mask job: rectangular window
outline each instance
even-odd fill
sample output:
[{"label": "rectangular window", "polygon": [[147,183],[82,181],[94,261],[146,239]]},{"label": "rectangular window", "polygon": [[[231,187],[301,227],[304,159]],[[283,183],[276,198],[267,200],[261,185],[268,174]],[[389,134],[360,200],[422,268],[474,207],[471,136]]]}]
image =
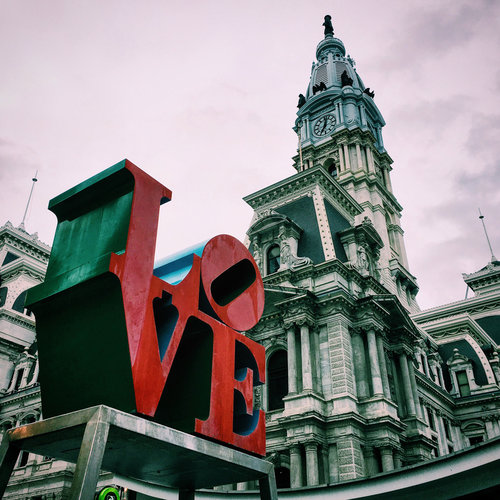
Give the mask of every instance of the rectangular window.
[{"label": "rectangular window", "polygon": [[19,458],[18,467],[23,467],[27,465],[28,460],[29,456],[29,452],[25,451],[22,451]]},{"label": "rectangular window", "polygon": [[458,385],[459,392],[461,397],[469,396],[470,394],[470,388],[468,379],[467,374],[465,370],[461,371],[457,371],[456,373],[456,377]]},{"label": "rectangular window", "polygon": [[483,436],[472,436],[474,437],[469,437],[469,442],[471,446],[479,443],[483,442],[484,439]]},{"label": "rectangular window", "polygon": [[429,427],[434,431],[436,430],[435,425],[434,416],[431,410],[427,407],[425,407],[426,412],[427,416],[428,424],[429,422]]},{"label": "rectangular window", "polygon": [[451,435],[450,425],[448,420],[445,418],[443,418],[443,422],[445,431],[446,438],[451,441],[452,440]]}]

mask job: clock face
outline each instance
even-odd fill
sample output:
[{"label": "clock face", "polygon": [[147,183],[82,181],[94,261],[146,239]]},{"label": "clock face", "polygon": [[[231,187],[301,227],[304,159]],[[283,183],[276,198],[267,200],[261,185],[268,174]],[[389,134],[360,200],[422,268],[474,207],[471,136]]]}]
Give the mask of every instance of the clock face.
[{"label": "clock face", "polygon": [[318,136],[326,135],[332,131],[335,125],[336,121],[335,116],[331,115],[326,115],[317,120],[314,126],[314,134]]}]

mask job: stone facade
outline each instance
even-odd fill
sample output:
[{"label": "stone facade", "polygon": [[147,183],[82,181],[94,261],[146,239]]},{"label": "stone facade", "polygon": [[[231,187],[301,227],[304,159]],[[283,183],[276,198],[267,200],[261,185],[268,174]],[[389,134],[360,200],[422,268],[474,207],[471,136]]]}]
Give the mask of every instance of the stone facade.
[{"label": "stone facade", "polygon": [[[381,140],[384,120],[340,40],[328,34],[318,46],[309,85],[299,108],[295,128],[301,145],[293,163],[297,174],[244,198],[255,211],[247,239],[264,277],[267,305],[262,320],[248,335],[265,345],[267,352],[267,386],[260,400],[267,413],[268,450],[277,467],[281,487],[314,486],[370,476],[451,453],[499,435],[499,385],[498,354],[500,335],[500,264],[493,262],[480,271],[463,277],[477,296],[451,305],[420,312],[415,297],[419,289],[408,265],[400,221],[401,208],[392,191],[390,175],[392,161]],[[313,88],[323,81],[323,90]],[[292,248],[293,259],[285,258]]]}]

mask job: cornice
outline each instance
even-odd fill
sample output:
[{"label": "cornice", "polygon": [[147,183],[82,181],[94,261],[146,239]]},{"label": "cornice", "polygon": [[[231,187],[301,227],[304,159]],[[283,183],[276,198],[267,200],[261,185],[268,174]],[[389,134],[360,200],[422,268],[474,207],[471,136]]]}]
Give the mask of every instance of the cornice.
[{"label": "cornice", "polygon": [[0,244],[10,244],[11,246],[31,255],[36,256],[42,261],[47,262],[52,248],[38,239],[38,233],[30,234],[21,227],[16,228],[8,221],[4,226],[0,227]]},{"label": "cornice", "polygon": [[416,313],[411,316],[415,322],[422,326],[432,323],[445,317],[450,317],[459,315],[465,312],[472,314],[478,313],[495,309],[500,309],[500,294],[491,294],[489,295],[482,295],[468,299],[458,301],[429,309]]},{"label": "cornice", "polygon": [[[435,383],[436,382],[430,380],[426,375],[422,374],[419,370],[415,369],[414,372],[419,384],[424,387],[426,391],[430,393],[438,399],[448,404],[452,409],[455,405],[455,401],[453,397],[446,391]],[[424,400],[428,399],[426,400],[433,402],[433,400],[431,400],[421,392],[419,392],[419,397]],[[435,406],[435,400],[434,403]]]},{"label": "cornice", "polygon": [[39,262],[35,263],[21,258],[10,263],[2,268],[1,273],[2,283],[5,284],[9,281],[12,281],[20,276],[28,276],[33,278],[40,282],[43,282],[45,275],[45,268],[42,268]]},{"label": "cornice", "polygon": [[23,401],[32,400],[37,397],[39,405],[40,403],[40,385],[38,381],[28,386],[22,388],[16,391],[12,391],[4,394],[0,396],[0,403],[3,409],[8,405],[13,405],[11,404],[19,405]]},{"label": "cornice", "polygon": [[450,341],[453,337],[462,337],[465,335],[469,335],[477,342],[481,345],[491,343],[492,340],[489,336],[476,322],[467,312],[449,317],[441,318],[430,323],[420,325],[425,331],[435,339],[445,338]]},{"label": "cornice", "polygon": [[273,208],[289,202],[291,196],[300,192],[304,196],[310,192],[312,196],[314,185],[320,185],[330,197],[334,200],[352,217],[361,213],[362,208],[341,185],[334,180],[321,166],[317,166],[296,174],[243,198],[254,210],[265,208]]},{"label": "cornice", "polygon": [[4,319],[14,324],[19,325],[31,331],[35,331],[35,320],[25,316],[21,313],[15,312],[8,309],[2,308],[0,311],[0,320]]}]

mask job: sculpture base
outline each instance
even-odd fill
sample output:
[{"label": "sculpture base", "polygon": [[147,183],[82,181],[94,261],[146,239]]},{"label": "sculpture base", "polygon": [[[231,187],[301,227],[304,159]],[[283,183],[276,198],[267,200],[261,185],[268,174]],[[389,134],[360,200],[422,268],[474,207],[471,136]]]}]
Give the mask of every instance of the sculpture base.
[{"label": "sculpture base", "polygon": [[70,495],[71,499],[87,500],[95,496],[99,472],[102,469],[123,476],[166,487],[180,489],[179,499],[194,499],[194,490],[230,483],[259,480],[261,500],[276,500],[277,496],[273,465],[266,461],[216,443],[101,405],[8,430],[0,444],[0,498],[4,492],[20,451],[24,450],[77,464]]}]

